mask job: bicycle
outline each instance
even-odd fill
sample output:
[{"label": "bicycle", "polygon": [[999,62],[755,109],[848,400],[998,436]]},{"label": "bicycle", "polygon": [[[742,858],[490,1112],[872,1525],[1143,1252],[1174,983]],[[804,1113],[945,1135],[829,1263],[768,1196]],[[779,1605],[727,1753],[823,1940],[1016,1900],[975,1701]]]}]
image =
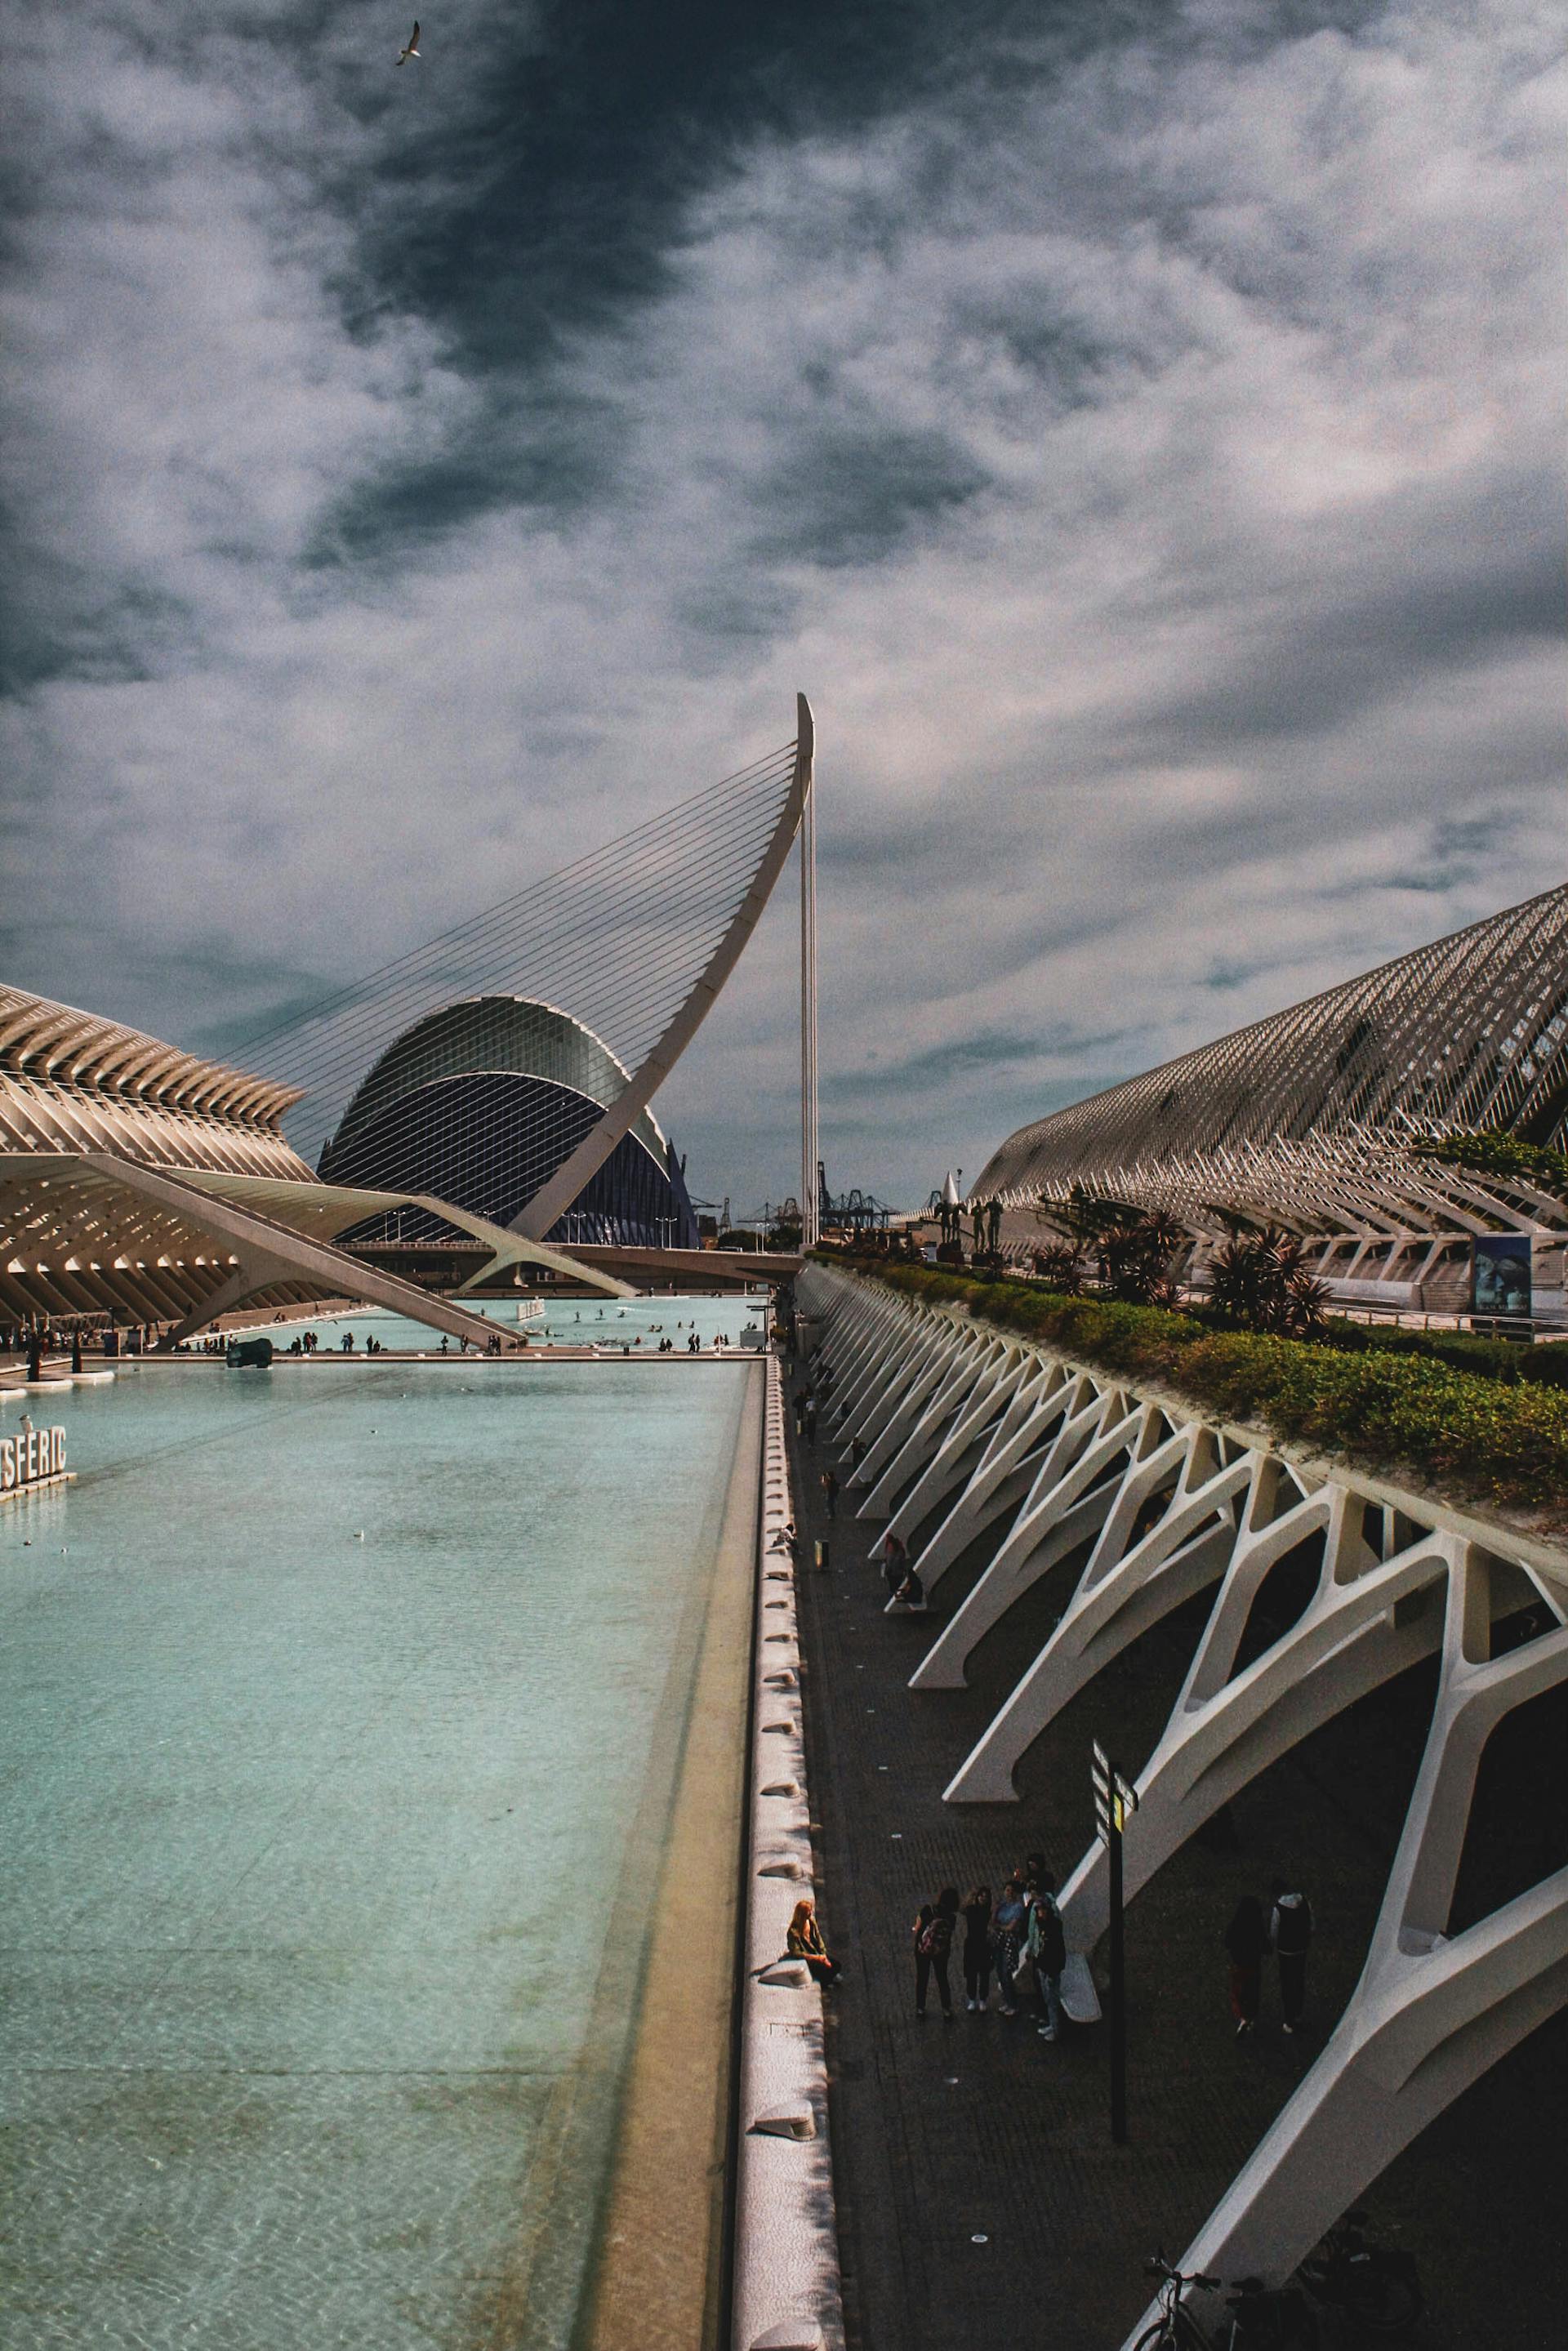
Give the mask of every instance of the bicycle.
[{"label": "bicycle", "polygon": [[1160,2278],[1159,2298],[1161,2315],[1140,2337],[1134,2351],[1213,2351],[1207,2335],[1185,2305],[1182,2297],[1188,2287],[1213,2292],[1220,2291],[1220,2282],[1196,2273],[1185,2275],[1169,2265],[1158,2252],[1145,2265],[1145,2274]]},{"label": "bicycle", "polygon": [[1254,2276],[1233,2282],[1225,2302],[1228,2318],[1218,2335],[1211,2335],[1181,2299],[1187,2288],[1216,2294],[1224,2291],[1221,2281],[1197,2273],[1183,2275],[1157,2253],[1145,2266],[1145,2273],[1161,2278],[1161,2316],[1139,2339],[1134,2351],[1316,2351],[1318,2331],[1315,2318],[1298,2288],[1268,2289]]},{"label": "bicycle", "polygon": [[1312,2253],[1300,2266],[1298,2275],[1309,2294],[1321,2304],[1342,2311],[1353,2323],[1373,2333],[1394,2335],[1408,2332],[1426,2305],[1414,2257],[1404,2252],[1368,2245],[1363,2232],[1369,2215],[1364,2210],[1352,2210],[1333,2225]]}]

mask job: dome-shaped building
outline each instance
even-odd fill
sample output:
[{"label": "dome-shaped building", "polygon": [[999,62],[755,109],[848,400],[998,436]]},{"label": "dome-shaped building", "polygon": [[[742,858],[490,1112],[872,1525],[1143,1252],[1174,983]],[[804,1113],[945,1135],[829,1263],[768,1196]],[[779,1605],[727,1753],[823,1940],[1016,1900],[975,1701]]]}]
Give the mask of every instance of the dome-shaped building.
[{"label": "dome-shaped building", "polygon": [[[415,1021],[381,1055],[361,1082],[322,1154],[319,1173],[329,1182],[427,1192],[507,1227],[587,1134],[629,1081],[625,1068],[600,1038],[571,1016],[545,1003],[504,995],[455,1001]],[[679,1161],[649,1111],[644,1111],[552,1229],[550,1239],[638,1246],[697,1247],[696,1227]]]}]

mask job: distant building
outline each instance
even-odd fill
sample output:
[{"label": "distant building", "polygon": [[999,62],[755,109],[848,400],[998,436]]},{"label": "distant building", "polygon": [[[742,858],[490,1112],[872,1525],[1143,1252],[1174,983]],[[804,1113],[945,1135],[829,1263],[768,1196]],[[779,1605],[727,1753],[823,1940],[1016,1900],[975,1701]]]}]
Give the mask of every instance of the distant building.
[{"label": "distant building", "polygon": [[1048,1214],[1077,1190],[1176,1217],[1204,1244],[1223,1239],[1227,1217],[1279,1223],[1322,1243],[1317,1270],[1338,1290],[1448,1307],[1468,1296],[1470,1244],[1500,1230],[1531,1236],[1538,1291],[1562,1300],[1564,1208],[1531,1182],[1437,1163],[1410,1147],[1450,1131],[1489,1131],[1553,1149],[1568,1148],[1568,884],[1521,904],[1016,1131],[998,1149],[973,1185],[971,1196]]},{"label": "distant building", "polygon": [[0,986],[0,1151],[106,1152],[151,1165],[310,1180],[310,1172],[277,1131],[281,1115],[299,1098],[300,1090],[199,1058],[120,1024],[10,987]]},{"label": "distant building", "polygon": [[196,1057],[126,1026],[13,987],[0,986],[0,1326],[88,1321],[160,1325],[188,1336],[224,1312],[269,1313],[329,1299],[361,1299],[485,1344],[496,1330],[459,1306],[365,1263],[336,1246],[369,1218],[407,1214],[471,1249],[476,1279],[512,1278],[516,1269],[543,1267],[615,1292],[623,1288],[442,1197],[405,1186],[338,1187],[319,1179],[283,1137],[278,1122],[299,1096],[298,1089]]},{"label": "distant building", "polygon": [[[329,1182],[432,1193],[505,1228],[511,1224],[627,1087],[629,1072],[598,1036],[569,1014],[549,1004],[510,996],[486,995],[446,1005],[412,1024],[377,1060],[356,1092],[321,1157],[320,1175]],[[695,1248],[699,1235],[679,1161],[650,1112],[644,1110],[545,1238],[552,1242]],[[417,1238],[413,1221],[399,1217],[397,1238]]]}]

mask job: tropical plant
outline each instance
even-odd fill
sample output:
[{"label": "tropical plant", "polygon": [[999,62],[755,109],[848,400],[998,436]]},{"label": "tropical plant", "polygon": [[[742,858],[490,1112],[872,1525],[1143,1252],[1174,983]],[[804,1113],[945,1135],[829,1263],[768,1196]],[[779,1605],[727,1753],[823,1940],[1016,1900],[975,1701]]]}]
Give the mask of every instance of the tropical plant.
[{"label": "tropical plant", "polygon": [[1213,1259],[1210,1270],[1210,1302],[1228,1320],[1252,1331],[1297,1337],[1308,1336],[1321,1328],[1330,1292],[1310,1271],[1300,1238],[1275,1226],[1260,1232],[1234,1232]]},{"label": "tropical plant", "polygon": [[1167,1215],[1139,1213],[1132,1217],[1119,1217],[1103,1227],[1096,1238],[1095,1250],[1101,1283],[1111,1296],[1126,1303],[1177,1302],[1170,1271],[1174,1258],[1187,1238],[1184,1228]]},{"label": "tropical plant", "polygon": [[1057,1241],[1032,1251],[1032,1269],[1036,1276],[1045,1283],[1055,1295],[1076,1296],[1082,1287],[1078,1249],[1069,1241]]}]

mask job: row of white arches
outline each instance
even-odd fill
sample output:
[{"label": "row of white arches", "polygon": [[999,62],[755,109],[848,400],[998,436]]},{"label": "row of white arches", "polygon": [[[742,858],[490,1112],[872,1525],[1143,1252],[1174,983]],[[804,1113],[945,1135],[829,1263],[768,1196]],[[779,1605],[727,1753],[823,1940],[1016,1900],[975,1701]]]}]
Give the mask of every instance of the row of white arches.
[{"label": "row of white arches", "polygon": [[[1135,1773],[1140,1799],[1124,1848],[1128,1898],[1237,1791],[1331,1716],[1423,1657],[1438,1658],[1438,1686],[1428,1737],[1361,1980],[1322,2052],[1182,2259],[1182,2269],[1282,2279],[1331,2223],[1450,2100],[1568,2000],[1568,1869],[1560,1870],[1450,1938],[1449,1915],[1482,1748],[1505,1715],[1568,1678],[1568,1555],[1345,1469],[1293,1459],[1270,1442],[948,1310],[931,1311],[883,1288],[813,1264],[796,1285],[809,1344],[833,1373],[831,1410],[838,1437],[864,1449],[852,1479],[862,1520],[902,1536],[929,1594],[985,1536],[990,1558],[910,1679],[915,1690],[960,1687],[975,1646],[1055,1564],[1084,1555],[1061,1615],[946,1790],[948,1802],[1014,1801],[1014,1771],[1034,1740],[1103,1665],[1196,1592],[1218,1587],[1181,1689],[1160,1739]],[[1311,1539],[1322,1541],[1315,1589],[1299,1618],[1259,1655],[1239,1662],[1251,1605],[1271,1567]],[[1072,1871],[1061,1902],[1070,1953],[1086,1991],[1088,1961],[1107,1923],[1106,1855],[1096,1844]],[[1526,1609],[1533,1637],[1516,1639]]]}]

